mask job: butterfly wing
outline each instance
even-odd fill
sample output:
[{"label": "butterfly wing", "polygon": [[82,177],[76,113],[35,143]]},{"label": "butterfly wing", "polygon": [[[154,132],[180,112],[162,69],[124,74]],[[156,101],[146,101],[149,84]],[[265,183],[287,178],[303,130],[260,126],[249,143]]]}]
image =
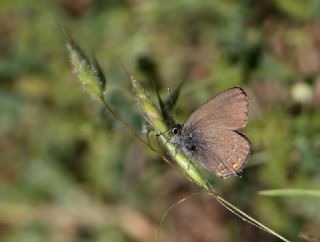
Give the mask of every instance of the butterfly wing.
[{"label": "butterfly wing", "polygon": [[205,129],[208,126],[214,125],[214,128],[233,130],[237,130],[246,126],[248,118],[247,114],[248,112],[248,100],[247,95],[244,90],[239,87],[234,87],[218,94],[202,105],[195,111],[194,111],[186,121],[184,125],[186,127],[201,127],[201,129]]},{"label": "butterfly wing", "polygon": [[194,155],[196,160],[207,169],[213,171],[218,177],[225,178],[231,175],[236,175],[242,168],[247,157],[250,152],[250,141],[243,135],[235,130],[237,130],[246,126],[248,118],[248,99],[246,93],[240,87],[234,87],[218,94],[205,103],[192,113],[183,126],[182,133],[185,136],[192,136],[197,148]]},{"label": "butterfly wing", "polygon": [[224,179],[225,178],[232,175],[237,175],[241,170],[244,167],[245,161],[250,152],[250,142],[244,135],[239,133],[235,131],[227,130],[211,130],[196,134],[199,139],[194,141],[197,142],[197,149],[195,153],[195,159],[203,166],[207,169],[212,171],[219,177]]}]

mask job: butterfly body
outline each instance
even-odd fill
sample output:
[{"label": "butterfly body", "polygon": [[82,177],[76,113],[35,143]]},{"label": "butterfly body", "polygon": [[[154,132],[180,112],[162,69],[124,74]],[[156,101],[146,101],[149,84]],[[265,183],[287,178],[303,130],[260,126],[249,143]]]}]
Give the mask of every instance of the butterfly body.
[{"label": "butterfly body", "polygon": [[170,141],[176,145],[177,150],[181,151],[186,154],[189,158],[195,160],[207,169],[213,171],[219,177],[224,179],[230,176],[239,174],[243,167],[246,159],[250,152],[250,141],[238,130],[245,127],[247,122],[248,102],[246,93],[240,87],[236,87],[227,90],[216,95],[192,113],[183,125],[178,124],[173,127],[171,131],[173,135]]},{"label": "butterfly body", "polygon": [[176,144],[176,148],[184,153],[190,158],[197,150],[197,148],[200,144],[196,133],[190,133],[185,130],[182,125],[178,124],[172,129],[174,134],[175,132],[176,134],[169,140],[173,143]]}]

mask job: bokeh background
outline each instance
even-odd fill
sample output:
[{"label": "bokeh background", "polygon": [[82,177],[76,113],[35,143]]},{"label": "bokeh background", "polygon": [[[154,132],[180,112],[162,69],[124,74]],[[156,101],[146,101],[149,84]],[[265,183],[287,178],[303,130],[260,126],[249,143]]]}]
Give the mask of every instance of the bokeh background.
[{"label": "bokeh background", "polygon": [[[0,0],[0,241],[12,242],[67,241],[147,242],[154,241],[159,222],[166,209],[181,199],[200,190],[139,142],[95,100],[86,95],[72,72],[61,28],[65,27],[89,56],[96,55],[107,77],[107,96],[112,107],[139,133],[142,128],[143,120],[138,110],[126,75],[114,56],[118,55],[127,68],[154,94],[151,78],[159,84],[163,98],[168,97],[167,88],[173,89],[185,80],[174,114],[180,123],[199,105],[217,92],[235,86],[241,86],[248,92],[250,100],[250,120],[245,132],[252,142],[253,153],[241,178],[231,178],[225,181],[218,180],[211,174],[206,174],[216,189],[227,199],[292,241],[320,241],[320,199],[312,196],[268,197],[257,194],[260,190],[282,188],[320,189],[320,2],[299,0],[235,0],[213,1],[179,0],[175,1],[125,0]],[[200,194],[179,205],[168,214],[161,229],[160,241],[212,242],[244,241],[279,241],[273,237],[243,222],[205,194]]]}]

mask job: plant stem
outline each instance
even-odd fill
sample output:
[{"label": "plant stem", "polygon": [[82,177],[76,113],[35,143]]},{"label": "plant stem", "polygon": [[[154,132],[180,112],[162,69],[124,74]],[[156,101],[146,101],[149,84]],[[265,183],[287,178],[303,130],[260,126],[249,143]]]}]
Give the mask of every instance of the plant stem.
[{"label": "plant stem", "polygon": [[218,202],[231,212],[240,218],[244,221],[249,223],[254,226],[263,230],[277,237],[283,241],[287,242],[291,242],[290,241],[274,231],[255,219],[250,216],[232,204],[220,196],[214,191],[211,193],[210,193]]}]

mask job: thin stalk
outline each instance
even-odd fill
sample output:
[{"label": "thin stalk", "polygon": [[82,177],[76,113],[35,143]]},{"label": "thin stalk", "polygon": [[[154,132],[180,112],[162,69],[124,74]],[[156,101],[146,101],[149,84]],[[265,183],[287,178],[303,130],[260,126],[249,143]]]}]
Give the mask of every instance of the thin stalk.
[{"label": "thin stalk", "polygon": [[[269,228],[250,216],[237,207],[226,200],[222,197],[214,190],[210,184],[208,184],[208,187],[210,187],[210,191],[205,190],[205,192],[214,197],[217,201],[219,203],[225,208],[232,213],[246,222],[273,235],[285,242],[290,242],[290,241]],[[158,229],[156,238],[156,242],[159,242],[160,236],[160,231],[162,227],[164,220],[170,211],[180,204],[187,200],[188,199],[200,193],[196,192],[191,194],[175,203],[168,208],[162,216],[159,225],[159,229]]]},{"label": "thin stalk", "polygon": [[159,242],[160,240],[160,236],[161,228],[163,224],[164,220],[170,211],[180,204],[184,202],[194,196],[200,194],[199,192],[194,192],[196,193],[193,193],[189,195],[188,196],[181,199],[172,205],[168,208],[166,210],[162,216],[160,221],[158,231],[157,230],[156,242]]},{"label": "thin stalk", "polygon": [[269,233],[286,242],[290,242],[290,241],[274,231],[255,219],[250,216],[234,205],[229,202],[219,195],[218,194],[212,187],[209,183],[210,188],[211,186],[211,191],[209,192],[208,193],[214,197],[220,204],[231,212],[235,215],[240,218],[244,221],[252,225]]}]

